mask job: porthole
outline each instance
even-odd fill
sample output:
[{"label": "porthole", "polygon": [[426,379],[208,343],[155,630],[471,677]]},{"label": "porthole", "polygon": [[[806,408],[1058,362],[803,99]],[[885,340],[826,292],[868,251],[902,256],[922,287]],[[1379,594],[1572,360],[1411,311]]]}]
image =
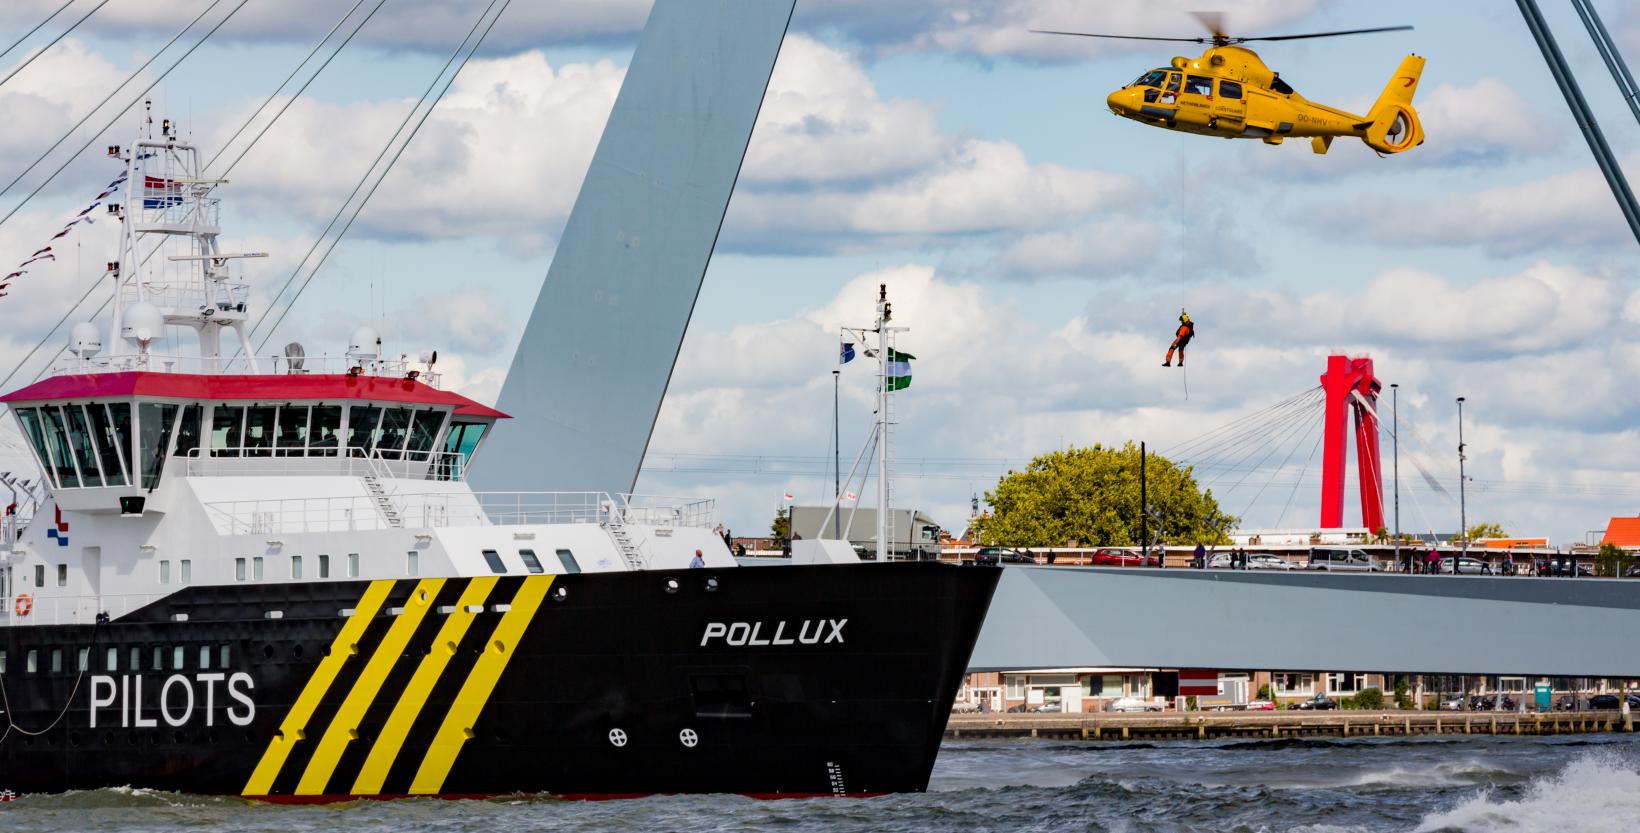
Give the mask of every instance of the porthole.
[{"label": "porthole", "polygon": [[676,594],[680,588],[679,582],[675,579],[667,579],[664,586],[665,592],[669,594]]},{"label": "porthole", "polygon": [[561,586],[553,590],[552,597],[555,602],[563,602],[567,597],[567,589]]}]

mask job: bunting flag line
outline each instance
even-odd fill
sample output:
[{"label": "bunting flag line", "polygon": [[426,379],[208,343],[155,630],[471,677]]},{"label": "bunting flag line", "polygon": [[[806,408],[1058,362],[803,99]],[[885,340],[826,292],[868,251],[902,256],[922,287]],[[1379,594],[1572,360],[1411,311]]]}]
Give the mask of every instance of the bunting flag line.
[{"label": "bunting flag line", "polygon": [[52,251],[52,246],[47,246],[33,252],[31,256],[38,256],[42,254],[47,253]]},{"label": "bunting flag line", "polygon": [[46,254],[30,258],[19,265],[22,266],[27,266],[35,262],[43,260],[50,260],[55,261],[56,259],[55,255],[51,254]]},{"label": "bunting flag line", "polygon": [[[93,224],[96,219],[90,215],[122,186],[129,177],[128,171],[121,171],[90,204],[77,214],[55,234],[49,240],[55,241],[65,237],[80,223]],[[26,266],[42,260],[57,261],[51,244],[37,250],[13,272],[0,279],[0,289],[8,288],[11,280],[27,274]],[[150,181],[157,182],[162,194],[163,205],[149,205],[145,199],[145,207],[163,207],[182,203],[181,185],[173,180],[148,177]],[[0,298],[9,293],[0,292]]]},{"label": "bunting flag line", "polygon": [[100,197],[98,200],[94,202],[89,206],[81,211],[77,216],[77,218],[85,216],[102,204]]}]

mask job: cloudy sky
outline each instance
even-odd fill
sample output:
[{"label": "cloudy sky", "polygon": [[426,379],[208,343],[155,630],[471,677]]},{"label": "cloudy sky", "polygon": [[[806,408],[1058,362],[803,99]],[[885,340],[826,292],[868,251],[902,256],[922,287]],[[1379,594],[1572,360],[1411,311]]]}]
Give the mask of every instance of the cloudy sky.
[{"label": "cloudy sky", "polygon": [[[1193,3],[1074,0],[800,0],[664,407],[640,491],[713,495],[737,533],[762,532],[785,490],[813,502],[829,494],[831,376],[838,325],[868,323],[876,284],[887,283],[916,361],[915,384],[899,400],[899,497],[955,529],[1001,472],[1053,447],[1144,440],[1161,451],[1312,388],[1329,352],[1372,355],[1382,380],[1399,383],[1405,454],[1455,487],[1456,396],[1466,396],[1466,438],[1471,445],[1469,517],[1570,544],[1614,514],[1640,514],[1640,387],[1638,250],[1519,17],[1507,3],[1221,1],[1236,31],[1254,35],[1412,23],[1415,32],[1267,45],[1263,57],[1305,96],[1362,111],[1408,51],[1430,59],[1417,101],[1429,138],[1422,148],[1388,159],[1347,141],[1322,158],[1301,141],[1278,147],[1173,134],[1118,119],[1104,110],[1105,94],[1175,54],[1174,45],[1029,35],[1031,27],[1194,37]],[[395,350],[441,349],[447,384],[493,402],[648,9],[645,0],[514,2],[276,334],[319,352],[340,352],[357,324],[376,320]],[[0,227],[0,258],[27,256],[117,173],[95,150],[132,136],[123,107],[198,36],[158,50],[202,10],[206,26],[238,7],[218,33],[152,89],[155,106],[213,155],[351,5],[334,0],[114,0],[0,88],[0,186],[45,157],[0,199],[3,213],[65,160],[68,168]],[[487,4],[476,0],[388,0],[228,176],[225,249],[271,252],[248,272],[272,296]],[[1252,527],[1315,523],[1319,414],[1276,424],[1244,448],[1195,453],[1222,504]],[[103,297],[95,287],[116,230],[106,221],[78,230],[60,259],[20,280],[0,303],[0,374],[45,340],[11,385],[30,380],[65,337],[50,327],[91,289],[72,321],[89,317]],[[1546,10],[1616,152],[1639,173],[1640,133],[1570,8],[1549,3]],[[1407,529],[1455,528],[1456,502],[1425,487],[1404,458],[1402,523]],[[841,377],[845,468],[870,425],[870,373],[854,363]],[[1188,377],[1159,363],[1181,305],[1200,322]],[[0,47],[51,13],[62,0],[11,0],[0,7]],[[1596,0],[1627,56],[1640,62],[1640,10]],[[0,63],[5,74],[94,2],[81,0]],[[51,155],[44,152],[133,72],[138,79]]]}]

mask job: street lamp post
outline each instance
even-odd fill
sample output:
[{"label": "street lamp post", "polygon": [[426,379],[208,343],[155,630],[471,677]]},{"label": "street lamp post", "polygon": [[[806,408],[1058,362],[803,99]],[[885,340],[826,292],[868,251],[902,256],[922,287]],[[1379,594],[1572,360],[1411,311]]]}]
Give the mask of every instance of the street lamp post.
[{"label": "street lamp post", "polygon": [[1398,384],[1392,382],[1390,386],[1392,391],[1392,437],[1393,481],[1394,533],[1395,537],[1394,550],[1394,555],[1397,567],[1406,569],[1410,572],[1410,563],[1402,566],[1401,549],[1401,529],[1399,523],[1399,511],[1398,448],[1399,444],[1398,423]]},{"label": "street lamp post", "polygon": [[1466,398],[1461,396],[1456,399],[1458,410],[1458,420],[1459,436],[1458,455],[1460,467],[1460,533],[1463,537],[1463,544],[1459,555],[1454,556],[1453,574],[1458,574],[1460,567],[1461,557],[1466,556],[1469,546],[1466,511],[1466,482],[1467,478],[1465,473],[1466,449],[1463,433],[1463,404]]}]

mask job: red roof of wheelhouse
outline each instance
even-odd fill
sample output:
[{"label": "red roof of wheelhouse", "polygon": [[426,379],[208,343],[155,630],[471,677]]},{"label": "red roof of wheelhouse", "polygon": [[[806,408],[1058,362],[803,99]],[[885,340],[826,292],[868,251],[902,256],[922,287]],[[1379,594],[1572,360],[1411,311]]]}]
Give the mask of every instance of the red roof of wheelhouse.
[{"label": "red roof of wheelhouse", "polygon": [[0,397],[4,403],[133,396],[228,401],[362,400],[427,405],[451,405],[458,416],[508,418],[507,414],[455,393],[434,388],[420,382],[399,377],[302,374],[212,375],[133,371],[91,374],[68,374],[51,377]]}]

